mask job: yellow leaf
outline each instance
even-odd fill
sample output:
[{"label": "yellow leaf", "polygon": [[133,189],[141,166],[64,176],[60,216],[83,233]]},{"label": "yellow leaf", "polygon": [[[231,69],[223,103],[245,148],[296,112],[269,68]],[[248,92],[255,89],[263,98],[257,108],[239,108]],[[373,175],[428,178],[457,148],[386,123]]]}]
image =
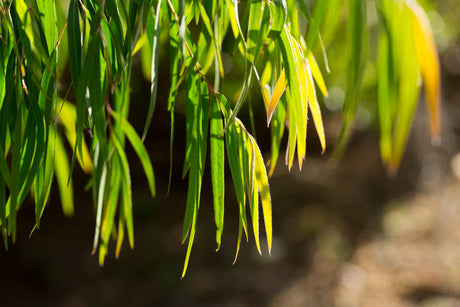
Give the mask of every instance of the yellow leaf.
[{"label": "yellow leaf", "polygon": [[[291,46],[294,46],[293,51],[294,49],[295,66],[297,78],[299,78],[295,81],[299,84],[301,97],[300,98],[301,113],[296,115],[296,122],[297,144],[297,152],[299,168],[301,171],[306,152],[307,121],[308,113],[308,97],[307,74],[305,68],[303,64],[303,56],[301,47],[292,35],[289,34],[289,38],[291,42]],[[294,103],[298,102],[291,101],[290,103]]]},{"label": "yellow leaf", "polygon": [[321,112],[318,102],[311,72],[308,62],[304,62],[304,66],[306,73],[308,89],[307,94],[308,92],[308,104],[312,114],[316,130],[318,134],[323,152],[324,152],[326,147],[325,136],[324,128],[322,119]]},{"label": "yellow leaf", "polygon": [[309,64],[311,72],[315,81],[318,86],[318,87],[324,96],[324,97],[328,97],[328,93],[327,88],[319,67],[316,60],[311,51],[312,50],[309,50],[307,56],[307,60]]},{"label": "yellow leaf", "polygon": [[145,34],[143,34],[139,39],[136,44],[134,49],[132,53],[132,57],[133,56],[148,42],[147,35]]},{"label": "yellow leaf", "polygon": [[255,145],[255,149],[254,153],[255,157],[255,174],[257,186],[261,197],[262,207],[266,233],[269,253],[271,252],[272,242],[272,216],[271,199],[268,182],[268,179],[265,167],[261,153],[255,141],[251,135],[249,135],[252,141]]},{"label": "yellow leaf", "polygon": [[[64,131],[71,148],[75,148],[76,134],[76,113],[75,106],[66,101],[62,101],[63,105],[59,117],[60,122],[64,127]],[[81,167],[85,173],[89,174],[93,171],[93,166],[90,154],[86,144],[82,141],[82,150],[83,156],[80,156],[79,151],[77,151],[76,156],[79,163]]]},{"label": "yellow leaf", "polygon": [[440,111],[441,107],[440,84],[440,67],[438,55],[428,18],[427,17],[424,11],[416,1],[408,1],[407,4],[413,15],[414,35],[418,61],[419,63],[421,76],[423,81],[430,121],[430,129],[433,142],[438,143],[440,135]]},{"label": "yellow leaf", "polygon": [[285,73],[284,69],[283,69],[277,82],[270,101],[267,111],[267,125],[269,125],[274,111],[280,99],[286,88],[286,82]]}]

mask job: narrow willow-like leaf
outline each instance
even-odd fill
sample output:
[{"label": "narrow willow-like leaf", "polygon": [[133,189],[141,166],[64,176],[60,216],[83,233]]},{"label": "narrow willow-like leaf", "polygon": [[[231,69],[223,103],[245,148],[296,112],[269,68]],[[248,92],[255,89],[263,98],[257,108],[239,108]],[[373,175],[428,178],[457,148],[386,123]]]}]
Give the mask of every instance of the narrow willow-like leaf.
[{"label": "narrow willow-like leaf", "polygon": [[[240,167],[243,173],[242,175],[245,188],[245,199],[247,199],[249,203],[252,201],[252,197],[254,178],[254,171],[253,150],[252,146],[249,142],[248,137],[248,133],[243,125],[237,118],[235,122],[238,127],[237,143],[238,145],[238,155],[239,159]],[[239,207],[240,213],[240,218],[243,223],[243,228],[245,232],[246,239],[248,242],[248,232],[247,221],[246,206],[246,202],[241,206]]]},{"label": "narrow willow-like leaf", "polygon": [[115,257],[118,259],[123,241],[124,239],[125,227],[125,223],[124,210],[122,205],[120,208],[118,227],[117,241],[116,244]]},{"label": "narrow willow-like leaf", "polygon": [[328,60],[326,52],[318,26],[312,16],[305,2],[300,0],[299,5],[301,10],[308,22],[308,32],[309,36],[307,36],[308,40],[305,44],[306,44],[306,46],[305,50],[307,51],[307,55],[311,53],[311,49],[312,41],[316,39],[317,37],[320,44],[326,69],[329,73],[329,67]]},{"label": "narrow willow-like leaf", "polygon": [[186,77],[186,87],[187,91],[186,104],[186,138],[184,163],[182,175],[184,179],[187,173],[190,168],[190,163],[193,146],[192,139],[193,141],[193,134],[196,130],[193,125],[195,124],[196,119],[197,115],[196,102],[199,98],[199,91],[197,83],[196,77],[193,73],[189,73]]},{"label": "narrow willow-like leaf", "polygon": [[[187,197],[186,213],[184,218],[183,241],[184,243],[188,234],[189,240],[182,274],[182,278],[184,277],[187,269],[190,257],[191,249],[193,245],[196,229],[201,192],[202,180],[204,168],[204,164],[206,155],[207,131],[208,112],[209,106],[207,100],[207,96],[200,83],[197,88],[198,94],[196,100],[188,100],[187,103],[192,104],[195,115],[193,119],[191,139],[191,147],[189,179],[189,183]],[[194,82],[200,82],[196,73],[189,78]]]},{"label": "narrow willow-like leaf", "polygon": [[440,142],[440,107],[441,96],[440,91],[441,87],[440,76],[440,69],[439,58],[428,18],[425,12],[416,1],[407,1],[408,5],[412,12],[415,42],[415,47],[421,74],[423,80],[430,122],[430,127],[433,144],[436,144]]},{"label": "narrow willow-like leaf", "polygon": [[256,154],[255,149],[256,145],[255,140],[250,134],[246,132],[245,140],[249,161],[248,160],[249,170],[249,185],[248,196],[253,227],[254,236],[257,249],[260,255],[261,253],[259,235],[259,213],[258,192],[258,188],[257,183],[255,177],[255,164]]},{"label": "narrow willow-like leaf", "polygon": [[[200,38],[204,37],[203,33],[207,32],[207,34],[210,38],[213,44],[214,48],[208,48],[208,59],[204,60],[205,57],[202,56],[198,50],[198,56],[200,57],[200,61],[205,63],[203,66],[206,72],[208,64],[212,59],[213,56],[216,59],[218,64],[216,72],[220,72],[216,75],[224,76],[223,66],[221,53],[220,49],[221,49],[218,41],[219,37],[216,37],[215,32],[212,27],[210,19],[207,13],[205,8],[201,2],[198,2],[199,4],[201,19],[203,22],[204,28],[206,31],[201,32],[202,36]],[[206,45],[210,44],[209,40]],[[212,55],[215,53],[215,56]],[[200,46],[200,41],[199,44]],[[216,25],[217,28],[217,24]]]},{"label": "narrow willow-like leaf", "polygon": [[391,100],[393,96],[391,90],[390,78],[391,70],[391,64],[390,59],[392,51],[389,39],[388,33],[383,32],[380,36],[378,54],[378,113],[380,129],[380,149],[382,161],[386,163],[390,161],[392,154],[392,131]]},{"label": "narrow willow-like leaf", "polygon": [[133,147],[141,162],[148,182],[150,191],[152,196],[156,196],[155,185],[155,181],[153,169],[148,153],[142,141],[136,132],[134,128],[130,125],[128,121],[120,116],[116,111],[112,111],[111,115],[116,121],[119,125]]},{"label": "narrow willow-like leaf", "polygon": [[182,54],[182,58],[185,58],[185,48],[186,50],[185,43],[186,43],[185,36],[186,29],[185,10],[185,0],[179,0],[179,8],[178,12],[179,16],[179,38],[181,49]]},{"label": "narrow willow-like leaf", "polygon": [[320,141],[323,153],[325,152],[326,146],[324,127],[322,119],[321,112],[318,102],[312,74],[310,68],[309,63],[304,61],[304,66],[306,73],[308,90],[307,91],[308,101],[308,105],[311,111],[316,130]]},{"label": "narrow willow-like leaf", "polygon": [[310,49],[307,54],[307,60],[309,64],[311,72],[316,83],[318,87],[322,93],[325,97],[328,97],[328,92],[327,87],[320,69],[316,60]]},{"label": "narrow willow-like leaf", "polygon": [[241,177],[243,185],[243,201],[239,203],[240,218],[242,222],[244,232],[247,242],[248,240],[248,227],[246,209],[246,203],[247,197],[246,197],[249,193],[245,192],[245,188],[250,184],[251,179],[250,175],[251,173],[249,160],[250,158],[245,147],[245,139],[247,136],[245,132],[245,128],[237,117],[235,120],[235,143],[237,147],[237,161],[239,164],[239,168],[241,171]]},{"label": "narrow willow-like leaf", "polygon": [[[94,81],[99,78],[91,78],[95,64],[99,61],[100,54],[99,45],[101,40],[100,35],[94,35],[89,44],[88,49],[80,76],[78,80],[77,97],[77,104],[76,108],[77,112],[76,131],[76,140],[74,153],[71,164],[71,172],[72,172],[75,159],[75,154],[77,151],[80,156],[83,156],[83,148],[82,144],[83,140],[82,135],[84,126],[87,119],[88,112],[87,99],[93,100],[88,96],[89,92],[88,87],[90,85],[91,79]],[[94,95],[97,95],[97,90],[94,88]],[[103,137],[104,133],[100,132],[99,136]],[[98,98],[94,96],[94,100]],[[100,126],[99,122],[98,126]]]},{"label": "narrow willow-like leaf", "polygon": [[[106,254],[110,236],[114,230],[115,218],[116,210],[118,206],[118,200],[120,192],[121,180],[119,176],[119,171],[118,163],[114,163],[112,166],[111,189],[104,216],[102,223],[101,230],[101,237],[102,241],[100,246],[100,255],[99,264],[102,265],[104,264],[104,259]],[[101,250],[105,245],[105,250]]]},{"label": "narrow willow-like leaf", "polygon": [[234,259],[233,264],[235,264],[237,260],[240,248],[241,242],[242,233],[243,229],[243,224],[242,219],[239,219],[238,234],[238,236],[236,250]]},{"label": "narrow willow-like leaf", "polygon": [[128,162],[125,154],[120,144],[116,140],[114,143],[116,147],[119,159],[120,166],[121,182],[122,180],[121,189],[121,198],[123,210],[124,219],[126,226],[128,237],[128,241],[131,249],[135,248],[134,247],[134,228],[133,224],[132,203],[132,195],[131,180]]},{"label": "narrow willow-like leaf", "polygon": [[[64,126],[64,132],[69,143],[71,148],[75,148],[76,134],[76,110],[75,106],[66,101],[62,101],[62,106],[61,111],[59,114],[60,123]],[[93,169],[93,165],[90,154],[88,148],[84,142],[82,142],[82,156],[78,152],[74,153],[82,169],[85,173],[90,174]]]},{"label": "narrow willow-like leaf", "polygon": [[271,142],[272,146],[271,148],[272,154],[269,163],[270,165],[269,176],[272,176],[276,166],[278,160],[281,144],[281,140],[284,134],[285,125],[287,113],[286,115],[286,98],[282,97],[280,101],[277,105],[276,113],[275,111],[270,127],[271,131]]},{"label": "narrow willow-like leaf", "polygon": [[241,27],[239,19],[238,10],[238,1],[226,1],[227,5],[230,22],[231,27],[235,38],[237,41],[237,45],[240,52],[243,57],[246,53],[246,44]]},{"label": "narrow willow-like leaf", "polygon": [[348,58],[347,79],[347,87],[343,109],[343,120],[340,133],[333,155],[337,158],[341,156],[350,138],[358,103],[358,97],[362,82],[367,55],[366,56],[367,33],[367,5],[367,1],[355,0],[349,0],[348,5],[347,30],[348,43],[347,48],[349,52]]},{"label": "narrow willow-like leaf", "polygon": [[286,24],[280,36],[280,45],[286,72],[288,94],[289,132],[287,158],[287,164],[289,169],[291,168],[294,158],[296,143],[298,143],[297,148],[299,168],[301,168],[305,154],[306,140],[307,103],[306,86],[306,77],[302,57],[300,53],[300,49],[297,43],[290,33]]},{"label": "narrow willow-like leaf", "polygon": [[72,179],[68,185],[67,181],[69,177],[69,163],[65,148],[63,144],[62,140],[58,133],[50,137],[55,139],[55,157],[54,162],[56,178],[58,184],[61,202],[62,207],[64,214],[68,217],[72,216],[74,212],[73,187]]},{"label": "narrow willow-like leaf", "polygon": [[104,164],[103,168],[102,166],[102,171],[100,181],[98,185],[97,193],[96,220],[95,231],[93,243],[92,253],[93,255],[96,251],[99,241],[99,237],[101,227],[102,213],[103,209],[104,195],[106,180],[107,173],[107,169]]},{"label": "narrow willow-like leaf", "polygon": [[[184,263],[184,265],[181,278],[185,276],[190,258],[191,251],[193,244],[195,235],[197,216],[198,212],[198,208],[194,206],[193,210],[191,220],[192,218],[192,223],[190,227],[190,231],[189,242],[187,249],[186,256]],[[189,181],[189,185],[190,187],[190,183]]]},{"label": "narrow willow-like leaf", "polygon": [[10,214],[8,222],[8,232],[12,237],[14,243],[16,239],[16,214],[18,202],[17,203],[19,192],[20,184],[19,179],[20,181],[20,165],[22,142],[22,131],[23,127],[22,120],[21,101],[17,101],[18,105],[18,109],[16,111],[16,118],[14,124],[14,131],[12,131],[12,152],[11,173],[10,210]]},{"label": "narrow willow-like leaf", "polygon": [[242,90],[239,97],[237,103],[236,103],[232,113],[231,113],[230,117],[227,121],[222,133],[225,133],[228,129],[231,124],[235,121],[235,119],[239,112],[245,100],[250,86],[252,75],[252,70],[251,66],[247,62],[246,67],[244,81]]},{"label": "narrow willow-like leaf", "polygon": [[286,0],[275,0],[270,2],[269,0],[268,5],[270,13],[270,30],[268,34],[268,37],[275,41],[278,38],[282,31],[287,18],[287,9]]},{"label": "narrow willow-like leaf", "polygon": [[9,171],[7,162],[5,156],[6,156],[4,151],[0,145],[0,170],[2,179],[3,179],[7,186],[11,188],[11,175]]},{"label": "narrow willow-like leaf", "polygon": [[269,126],[274,112],[279,101],[286,88],[286,84],[285,71],[284,68],[279,77],[272,95],[267,112],[267,126]]},{"label": "narrow willow-like leaf", "polygon": [[401,14],[402,18],[398,21],[400,28],[398,36],[398,54],[401,72],[399,78],[399,98],[397,110],[398,119],[395,124],[394,133],[393,154],[389,166],[390,173],[395,173],[399,167],[400,162],[406,145],[411,125],[416,108],[419,90],[417,83],[419,75],[419,67],[416,52],[413,22],[410,18],[411,14],[406,7]]},{"label": "narrow willow-like leaf", "polygon": [[[312,18],[315,22],[315,26],[318,28],[318,32],[314,31],[308,31],[306,38],[306,43],[309,49],[316,53],[318,48],[317,47],[318,42],[321,44],[320,37],[326,47],[330,44],[337,32],[337,28],[341,23],[341,16],[343,11],[343,7],[346,1],[340,0],[322,0],[320,1],[315,1],[313,10],[313,14]],[[318,34],[321,33],[321,36]]]},{"label": "narrow willow-like leaf", "polygon": [[[159,48],[159,25],[161,6],[162,0],[159,0],[157,5],[155,17],[154,29],[154,33],[152,46],[151,75],[150,102],[145,125],[142,137],[142,140],[144,140],[146,136],[151,123],[151,121],[156,104],[158,79],[158,70]],[[147,22],[147,26],[150,27],[153,26]],[[148,21],[152,19],[149,17]]]},{"label": "narrow willow-like leaf", "polygon": [[44,33],[47,41],[48,52],[50,53],[55,47],[57,41],[55,7],[53,1],[39,0],[36,1],[39,12],[44,29]]},{"label": "narrow willow-like leaf", "polygon": [[263,0],[251,0],[249,4],[250,5],[249,10],[248,36],[246,50],[246,57],[249,62],[252,63],[255,61],[255,57],[257,56],[256,52],[258,43],[258,38],[260,30],[261,24],[262,12],[262,8]]},{"label": "narrow willow-like leaf", "polygon": [[81,70],[83,60],[82,59],[82,49],[80,33],[79,8],[79,0],[71,0],[69,6],[67,25],[67,30],[69,49],[69,60],[71,75],[75,90],[78,88],[78,82]]},{"label": "narrow willow-like leaf", "polygon": [[237,198],[238,203],[240,210],[240,219],[244,228],[246,228],[243,212],[245,211],[240,208],[244,208],[245,202],[245,192],[243,171],[242,167],[240,163],[240,158],[238,140],[238,134],[236,125],[233,124],[229,126],[228,131],[225,135],[226,144],[227,152],[227,157],[229,164],[230,170],[233,180],[235,191]]},{"label": "narrow willow-like leaf", "polygon": [[290,34],[297,40],[299,40],[300,36],[300,29],[298,13],[297,4],[295,0],[286,0],[286,5],[289,9],[287,11],[288,17],[287,15],[288,23],[290,24],[289,31],[290,29]]},{"label": "narrow willow-like leaf", "polygon": [[216,250],[220,249],[224,220],[224,207],[225,185],[225,165],[224,142],[224,138],[219,136],[221,133],[223,128],[222,119],[217,100],[216,100],[212,94],[210,103],[211,103],[210,137],[211,165],[211,174],[213,194],[213,199],[216,230],[216,240],[217,246]]},{"label": "narrow willow-like leaf", "polygon": [[169,40],[171,57],[170,58],[170,86],[168,98],[168,110],[170,113],[170,120],[171,124],[170,133],[170,165],[169,169],[168,190],[168,195],[170,190],[172,177],[173,149],[174,138],[175,116],[175,97],[177,93],[177,87],[179,75],[179,60],[178,37],[178,30],[175,24],[173,15],[170,12],[169,29]]},{"label": "narrow willow-like leaf", "polygon": [[255,176],[257,183],[258,188],[261,198],[264,219],[265,229],[267,238],[268,250],[271,254],[272,242],[272,216],[271,199],[268,182],[268,179],[265,167],[261,153],[254,139],[251,140],[255,145],[255,153],[254,151],[255,159]]},{"label": "narrow willow-like leaf", "polygon": [[54,139],[52,140],[48,140],[47,148],[44,154],[45,160],[40,165],[36,179],[35,192],[35,208],[36,222],[34,227],[31,232],[31,235],[39,226],[40,220],[42,216],[47,202],[49,197],[53,180],[54,167],[55,151]]}]

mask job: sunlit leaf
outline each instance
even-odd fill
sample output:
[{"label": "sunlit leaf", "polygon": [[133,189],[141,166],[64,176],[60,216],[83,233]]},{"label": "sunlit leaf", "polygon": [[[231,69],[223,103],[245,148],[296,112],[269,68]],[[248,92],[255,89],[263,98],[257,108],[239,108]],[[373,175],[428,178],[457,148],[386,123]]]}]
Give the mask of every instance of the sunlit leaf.
[{"label": "sunlit leaf", "polygon": [[326,144],[324,128],[321,113],[316,94],[315,85],[314,87],[313,78],[311,72],[310,67],[308,62],[304,62],[304,66],[306,73],[308,90],[307,91],[308,101],[308,105],[311,111],[313,119],[319,139],[321,144],[322,150],[324,152],[326,148]]},{"label": "sunlit leaf", "polygon": [[147,151],[142,141],[134,129],[125,119],[120,116],[117,112],[113,111],[111,114],[112,116],[117,122],[133,147],[141,162],[147,179],[150,191],[152,196],[155,196],[156,193],[155,188],[155,179],[152,165]]},{"label": "sunlit leaf", "polygon": [[347,39],[348,43],[347,48],[348,52],[347,85],[343,109],[343,118],[341,130],[333,153],[336,158],[341,156],[350,138],[358,105],[359,93],[361,87],[367,56],[366,46],[367,42],[367,1],[355,0],[348,1],[347,34]]},{"label": "sunlit leaf", "polygon": [[224,220],[224,204],[225,182],[225,166],[224,143],[224,138],[220,137],[223,127],[221,113],[216,98],[211,98],[210,142],[210,153],[212,158],[210,159],[211,165],[211,174],[213,193],[213,199],[215,218],[215,223],[217,228],[216,235],[217,251],[220,247]]},{"label": "sunlit leaf", "polygon": [[411,10],[413,18],[414,34],[414,42],[420,70],[424,85],[427,105],[429,113],[431,134],[433,143],[436,144],[440,142],[440,113],[441,97],[440,90],[441,86],[440,77],[440,66],[438,54],[427,15],[416,1],[407,1],[408,5]]},{"label": "sunlit leaf", "polygon": [[[152,45],[151,76],[150,100],[149,109],[147,114],[147,118],[142,137],[142,140],[144,140],[150,125],[153,114],[156,104],[157,95],[158,77],[158,70],[159,48],[159,24],[161,5],[162,1],[159,0],[157,5],[155,17],[154,30],[153,41]],[[148,23],[147,25],[151,27],[152,25]],[[150,18],[148,21],[152,19]]]},{"label": "sunlit leaf", "polygon": [[73,184],[71,180],[68,185],[67,182],[70,175],[69,172],[69,162],[64,145],[60,136],[58,134],[50,136],[55,138],[55,158],[54,162],[55,166],[55,172],[60,194],[62,208],[65,215],[69,217],[73,215],[74,211],[73,188]]},{"label": "sunlit leaf", "polygon": [[[254,156],[255,154],[255,175],[257,183],[258,188],[261,198],[263,213],[265,228],[267,238],[268,250],[271,254],[272,242],[272,216],[271,199],[266,171],[262,156],[259,147],[254,145],[255,149]],[[252,141],[255,143],[255,140]]]},{"label": "sunlit leaf", "polygon": [[267,125],[269,125],[272,117],[273,113],[274,112],[279,100],[284,92],[286,88],[286,84],[285,71],[284,68],[281,73],[277,82],[271,98],[267,112]]}]

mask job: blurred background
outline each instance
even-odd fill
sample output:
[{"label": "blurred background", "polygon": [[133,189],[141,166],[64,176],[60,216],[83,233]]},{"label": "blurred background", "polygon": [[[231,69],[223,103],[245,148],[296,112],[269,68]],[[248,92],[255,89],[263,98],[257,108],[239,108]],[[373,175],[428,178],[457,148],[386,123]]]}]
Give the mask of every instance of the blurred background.
[{"label": "blurred background", "polygon": [[[169,115],[166,109],[169,63],[167,48],[160,51],[160,79],[157,107],[146,143],[153,163],[157,182],[157,198],[151,199],[139,162],[133,151],[129,149],[132,176],[135,230],[135,249],[130,251],[126,243],[117,261],[112,249],[104,267],[98,267],[97,256],[91,255],[94,226],[94,211],[90,193],[83,190],[87,179],[79,169],[75,169],[75,216],[69,220],[63,217],[57,188],[53,191],[39,230],[29,237],[35,220],[32,202],[26,203],[19,212],[18,240],[8,251],[0,250],[0,297],[3,306],[108,306],[112,305],[201,306],[460,306],[460,25],[460,5],[458,0],[423,1],[432,25],[442,65],[443,107],[442,144],[436,148],[430,145],[428,120],[422,94],[399,174],[390,178],[380,160],[378,125],[376,119],[376,44],[378,37],[378,17],[370,1],[369,8],[370,44],[368,65],[353,137],[342,159],[337,162],[329,158],[340,128],[345,82],[344,35],[338,35],[326,48],[332,73],[326,76],[330,97],[322,101],[329,150],[323,156],[312,125],[307,140],[307,159],[301,173],[294,167],[290,173],[280,160],[270,181],[273,207],[274,239],[272,255],[259,256],[250,236],[250,243],[243,242],[237,262],[232,265],[236,248],[238,211],[231,180],[227,179],[225,225],[221,250],[215,253],[215,231],[209,173],[205,174],[197,233],[187,275],[180,279],[186,248],[180,244],[188,181],[181,179],[184,144],[184,115],[178,107],[173,158],[173,178],[171,192],[167,195],[169,167]],[[149,84],[144,77],[139,54],[132,76],[132,105],[130,120],[138,131],[142,131],[148,102]],[[265,113],[257,87],[253,86],[250,102],[254,107],[254,126],[261,149],[268,158],[270,152],[269,133],[265,123]],[[235,93],[240,89],[242,66],[228,53],[224,53],[226,93]],[[241,112],[242,122],[249,123],[248,109]]]}]

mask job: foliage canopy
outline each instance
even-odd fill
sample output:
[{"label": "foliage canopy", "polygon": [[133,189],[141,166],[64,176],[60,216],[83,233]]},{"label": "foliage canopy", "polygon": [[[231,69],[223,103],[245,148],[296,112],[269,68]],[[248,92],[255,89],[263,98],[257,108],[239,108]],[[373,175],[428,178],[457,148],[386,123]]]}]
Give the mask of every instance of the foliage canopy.
[{"label": "foliage canopy", "polygon": [[[262,214],[269,252],[272,244],[271,202],[268,178],[273,172],[281,150],[283,135],[287,133],[286,164],[290,170],[296,157],[300,169],[306,154],[307,118],[312,117],[322,149],[327,149],[319,101],[328,93],[323,73],[329,70],[325,49],[345,17],[346,47],[343,57],[348,64],[346,93],[343,109],[343,125],[333,154],[340,157],[351,134],[367,59],[368,30],[367,13],[374,8],[377,12],[381,29],[378,50],[378,112],[381,134],[380,146],[382,159],[392,173],[396,171],[401,159],[418,99],[421,76],[425,90],[433,139],[438,140],[440,132],[440,75],[437,53],[426,14],[415,0],[376,0],[372,2],[357,0],[296,1],[292,0],[210,1],[186,0],[117,0],[23,1],[0,1],[0,220],[4,244],[8,246],[8,235],[16,239],[16,213],[29,193],[34,198],[37,229],[46,205],[54,177],[58,185],[64,214],[73,215],[72,172],[76,163],[88,174],[95,210],[95,230],[93,252],[98,251],[100,264],[104,262],[110,239],[115,236],[117,257],[125,236],[133,249],[134,241],[130,169],[125,149],[129,142],[140,159],[151,194],[155,197],[155,179],[152,164],[143,142],[149,131],[156,103],[160,53],[168,53],[170,60],[170,84],[167,105],[171,118],[171,153],[173,149],[176,105],[185,103],[186,123],[186,145],[183,176],[188,176],[188,190],[182,240],[188,242],[183,275],[187,268],[196,230],[202,180],[209,153],[215,217],[217,250],[220,246],[224,219],[225,167],[227,159],[235,189],[239,213],[238,249],[243,232],[246,238],[251,226],[257,248],[261,253],[259,219]],[[250,92],[251,83],[258,85],[271,133],[271,157],[266,165],[256,140],[237,116]],[[140,136],[127,120],[130,107],[130,82],[134,56],[140,50],[144,71],[152,83],[144,132]],[[230,92],[224,88],[226,72],[222,54],[225,50],[243,67],[241,90]],[[61,81],[66,70],[70,71],[71,83],[64,89]],[[70,155],[66,150],[65,139],[73,150]]]}]

